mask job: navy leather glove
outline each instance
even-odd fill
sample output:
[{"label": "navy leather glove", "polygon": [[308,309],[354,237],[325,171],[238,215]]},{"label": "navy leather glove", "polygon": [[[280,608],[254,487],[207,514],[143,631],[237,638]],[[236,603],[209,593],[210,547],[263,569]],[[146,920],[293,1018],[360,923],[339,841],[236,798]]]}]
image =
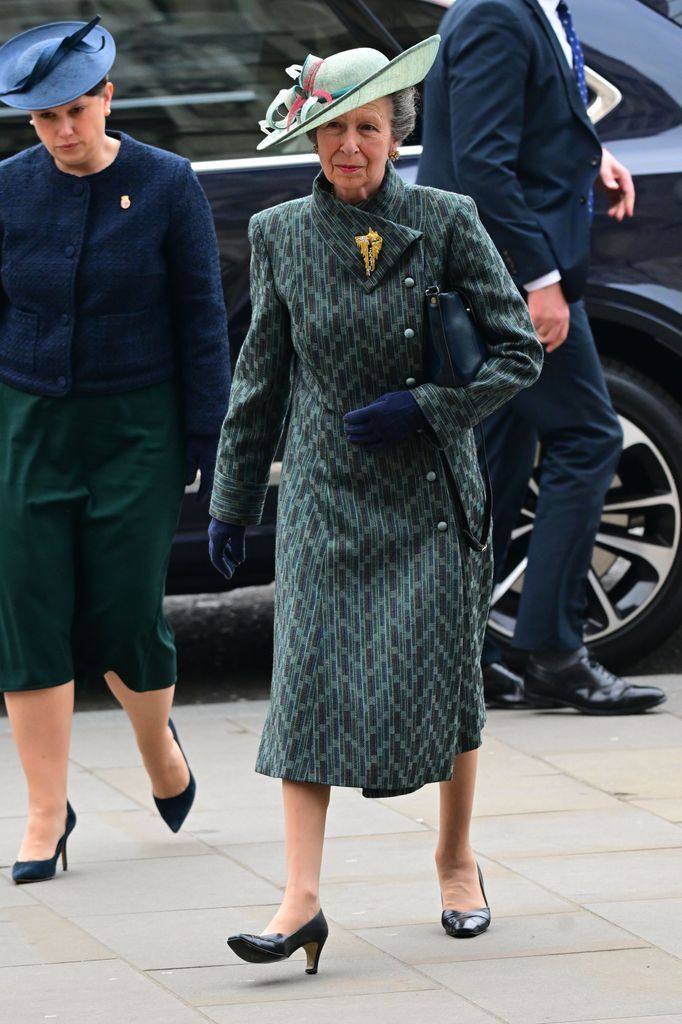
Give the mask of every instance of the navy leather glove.
[{"label": "navy leather glove", "polygon": [[209,544],[209,556],[212,563],[219,572],[228,579],[231,578],[237,566],[245,560],[245,526],[224,522],[211,517],[208,530]]},{"label": "navy leather glove", "polygon": [[187,486],[194,483],[198,469],[201,475],[199,488],[197,494],[197,500],[202,501],[209,495],[212,489],[215,468],[217,449],[217,440],[211,437],[191,436],[186,439],[185,466],[185,482]]},{"label": "navy leather glove", "polygon": [[347,439],[352,443],[368,450],[377,450],[408,439],[428,424],[414,396],[406,390],[384,394],[367,406],[347,413],[344,417],[344,428]]}]

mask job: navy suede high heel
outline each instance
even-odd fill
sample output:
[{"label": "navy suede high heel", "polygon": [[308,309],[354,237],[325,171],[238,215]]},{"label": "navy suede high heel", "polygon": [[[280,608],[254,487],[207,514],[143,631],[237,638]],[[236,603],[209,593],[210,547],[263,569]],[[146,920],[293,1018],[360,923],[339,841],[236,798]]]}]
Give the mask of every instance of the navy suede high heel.
[{"label": "navy suede high heel", "polygon": [[154,802],[163,820],[174,833],[178,832],[185,820],[195,799],[196,787],[195,779],[182,749],[173,721],[169,719],[168,725],[186,763],[189,773],[189,782],[186,788],[177,796],[166,798],[159,798],[154,795]]},{"label": "navy suede high heel", "polygon": [[16,861],[12,868],[12,878],[16,884],[22,884],[52,879],[56,873],[57,860],[61,854],[63,871],[67,871],[67,841],[76,824],[77,818],[69,802],[67,800],[67,813],[64,833],[58,841],[54,855],[50,858],[44,860],[22,861]]}]

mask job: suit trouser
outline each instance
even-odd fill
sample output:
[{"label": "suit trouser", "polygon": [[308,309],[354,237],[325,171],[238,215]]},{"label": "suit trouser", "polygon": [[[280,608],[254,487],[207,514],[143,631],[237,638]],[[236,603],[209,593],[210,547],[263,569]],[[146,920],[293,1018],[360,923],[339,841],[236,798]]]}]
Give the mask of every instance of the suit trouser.
[{"label": "suit trouser", "polygon": [[[484,427],[493,488],[494,508],[493,544],[496,583],[502,578],[506,552],[525,497],[538,441],[541,446],[540,480],[535,519],[528,552],[528,559],[512,646],[529,651],[574,650],[582,646],[587,579],[594,539],[600,523],[603,500],[617,467],[622,445],[622,430],[610,400],[583,302],[570,305],[570,331],[564,344],[547,356],[540,378],[532,387],[518,393],[505,407],[485,420]],[[483,650],[483,664],[498,660],[501,654],[489,632]]]}]

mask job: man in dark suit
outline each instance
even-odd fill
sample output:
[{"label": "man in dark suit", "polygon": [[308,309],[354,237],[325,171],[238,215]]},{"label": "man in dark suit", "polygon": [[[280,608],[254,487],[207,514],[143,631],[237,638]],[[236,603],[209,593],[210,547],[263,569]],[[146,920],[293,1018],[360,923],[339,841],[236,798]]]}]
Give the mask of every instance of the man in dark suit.
[{"label": "man in dark suit", "polygon": [[547,357],[539,381],[486,421],[485,428],[495,501],[494,552],[498,575],[524,499],[538,441],[542,452],[540,487],[513,645],[529,654],[523,681],[503,663],[500,651],[489,636],[482,656],[487,703],[500,706],[572,707],[587,713],[635,713],[660,704],[666,697],[658,688],[631,686],[592,660],[583,644],[586,580],[603,501],[619,461],[623,434],[609,398],[582,299],[589,261],[589,231],[595,182],[606,192],[610,215],[618,221],[633,215],[635,191],[629,173],[600,143],[586,111],[588,97],[582,53],[565,0],[456,0],[441,23],[442,48],[426,82],[422,159],[417,182],[470,195],[518,287],[527,295],[530,315]]}]

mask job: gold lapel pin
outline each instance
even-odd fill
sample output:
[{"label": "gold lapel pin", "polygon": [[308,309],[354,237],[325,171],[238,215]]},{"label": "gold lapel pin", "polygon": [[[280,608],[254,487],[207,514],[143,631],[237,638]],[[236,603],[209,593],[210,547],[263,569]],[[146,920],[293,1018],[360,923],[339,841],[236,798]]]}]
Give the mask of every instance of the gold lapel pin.
[{"label": "gold lapel pin", "polygon": [[129,195],[122,195],[120,198],[120,205],[122,209],[129,209],[131,205],[131,200]]},{"label": "gold lapel pin", "polygon": [[366,276],[370,276],[376,266],[383,243],[381,236],[374,229],[369,229],[366,235],[355,236],[355,241],[359,248],[364,262],[365,268]]}]

